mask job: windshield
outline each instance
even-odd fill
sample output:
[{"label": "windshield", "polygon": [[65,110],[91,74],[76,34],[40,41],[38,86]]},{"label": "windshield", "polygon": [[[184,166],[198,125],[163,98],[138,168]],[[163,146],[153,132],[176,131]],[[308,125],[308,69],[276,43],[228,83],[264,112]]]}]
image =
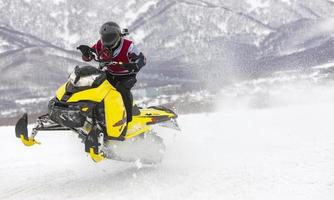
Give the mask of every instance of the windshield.
[{"label": "windshield", "polygon": [[69,77],[69,81],[73,86],[80,87],[91,87],[96,79],[102,74],[98,73],[100,74],[95,74],[84,76],[82,76],[78,77],[75,72],[74,70],[70,75]]}]

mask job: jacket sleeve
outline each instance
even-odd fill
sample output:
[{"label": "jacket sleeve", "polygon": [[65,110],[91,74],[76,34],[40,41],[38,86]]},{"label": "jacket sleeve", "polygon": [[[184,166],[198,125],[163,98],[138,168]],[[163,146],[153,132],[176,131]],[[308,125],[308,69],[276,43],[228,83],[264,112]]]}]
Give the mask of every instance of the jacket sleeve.
[{"label": "jacket sleeve", "polygon": [[131,63],[136,63],[139,70],[146,65],[146,58],[142,52],[140,52],[138,48],[132,43],[130,47],[129,48],[128,53],[128,57]]}]

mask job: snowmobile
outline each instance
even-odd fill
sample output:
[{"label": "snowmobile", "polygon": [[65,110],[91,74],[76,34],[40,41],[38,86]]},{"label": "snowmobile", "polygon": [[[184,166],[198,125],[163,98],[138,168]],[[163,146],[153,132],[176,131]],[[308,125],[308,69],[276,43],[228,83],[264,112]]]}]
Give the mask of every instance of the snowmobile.
[{"label": "snowmobile", "polygon": [[111,62],[105,62],[95,59],[99,63],[99,67],[87,66],[76,66],[74,70],[68,77],[68,81],[59,88],[56,92],[56,96],[49,101],[48,106],[48,113],[39,117],[30,134],[28,132],[28,116],[26,112],[17,122],[15,127],[16,137],[20,138],[24,145],[31,146],[40,143],[34,139],[39,131],[73,131],[81,138],[87,152],[93,161],[98,162],[107,159],[134,162],[139,160],[142,163],[156,163],[161,161],[165,150],[165,146],[161,137],[156,134],[152,127],[158,125],[175,129],[180,130],[176,120],[177,114],[170,109],[162,106],[155,106],[144,108],[133,105],[133,120],[128,123],[125,108],[121,94],[115,88],[107,79],[105,68]]}]

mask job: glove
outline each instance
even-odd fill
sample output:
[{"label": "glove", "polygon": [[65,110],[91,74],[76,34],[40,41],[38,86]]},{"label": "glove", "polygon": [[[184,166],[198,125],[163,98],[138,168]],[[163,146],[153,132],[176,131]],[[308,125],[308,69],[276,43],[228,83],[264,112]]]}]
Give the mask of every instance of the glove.
[{"label": "glove", "polygon": [[82,55],[88,58],[90,58],[92,56],[92,52],[94,52],[94,49],[93,49],[86,45],[81,45],[76,48],[81,51]]},{"label": "glove", "polygon": [[138,68],[140,69],[144,66],[146,65],[146,59],[144,55],[142,55],[144,54],[140,52],[140,54],[138,55],[135,53],[130,53],[128,56],[130,60],[131,63],[136,63]]}]

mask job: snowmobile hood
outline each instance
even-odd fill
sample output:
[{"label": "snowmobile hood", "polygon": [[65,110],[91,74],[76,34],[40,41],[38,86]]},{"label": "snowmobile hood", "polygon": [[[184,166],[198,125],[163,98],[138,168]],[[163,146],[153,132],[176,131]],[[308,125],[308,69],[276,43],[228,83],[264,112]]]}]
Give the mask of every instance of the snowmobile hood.
[{"label": "snowmobile hood", "polygon": [[105,72],[101,71],[94,67],[90,66],[76,66],[73,72],[69,75],[67,83],[63,84],[56,92],[56,96],[59,101],[66,102],[90,101],[97,102],[101,102],[109,91],[115,88],[107,81]]},{"label": "snowmobile hood", "polygon": [[56,94],[57,100],[65,102],[72,103],[80,101],[85,101],[102,102],[105,97],[110,91],[111,90],[116,90],[109,82],[108,80],[104,80],[98,87],[92,88],[85,88],[77,92],[72,93],[68,91],[69,87],[70,87],[70,83],[68,82],[64,84],[57,90]]}]

